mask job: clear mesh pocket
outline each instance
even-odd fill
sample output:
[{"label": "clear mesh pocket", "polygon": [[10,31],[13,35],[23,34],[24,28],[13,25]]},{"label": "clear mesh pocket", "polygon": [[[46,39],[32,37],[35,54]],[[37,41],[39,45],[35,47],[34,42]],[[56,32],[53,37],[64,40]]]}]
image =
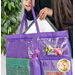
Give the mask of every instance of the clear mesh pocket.
[{"label": "clear mesh pocket", "polygon": [[28,59],[15,58],[6,58],[6,62],[7,70],[7,75],[30,75],[30,60]]},{"label": "clear mesh pocket", "polygon": [[6,51],[7,57],[10,57],[15,58],[13,57],[20,58],[31,58],[31,56],[34,52],[33,47],[33,40],[31,39],[15,39],[11,40],[6,40]]},{"label": "clear mesh pocket", "polygon": [[[57,65],[58,65],[59,60],[55,60],[57,59],[53,60],[55,59],[51,60],[53,59],[49,60],[41,60],[41,65],[42,71],[42,75],[72,75],[72,69],[70,65],[70,69],[66,72],[63,72],[59,70]],[[59,64],[63,67],[63,63]]]},{"label": "clear mesh pocket", "polygon": [[[60,37],[58,38],[39,38],[38,45],[39,50],[41,51],[41,55],[44,55],[42,56],[47,55],[55,55],[56,52],[57,54],[58,55],[69,55],[69,51],[70,51],[68,44],[68,40],[67,37],[61,37],[63,38]],[[54,50],[54,49],[55,48],[59,49],[59,53],[60,53],[61,50],[61,54],[59,54]]]}]

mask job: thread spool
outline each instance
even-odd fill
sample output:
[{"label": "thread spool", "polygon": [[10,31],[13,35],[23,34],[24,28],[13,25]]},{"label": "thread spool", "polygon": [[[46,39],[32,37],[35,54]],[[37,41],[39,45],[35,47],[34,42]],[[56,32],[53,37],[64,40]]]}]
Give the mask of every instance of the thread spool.
[{"label": "thread spool", "polygon": [[54,47],[54,51],[55,51],[60,55],[64,54],[63,53],[61,50],[56,47],[55,49]]},{"label": "thread spool", "polygon": [[33,56],[32,54],[32,59],[37,59],[38,56],[35,54]]}]

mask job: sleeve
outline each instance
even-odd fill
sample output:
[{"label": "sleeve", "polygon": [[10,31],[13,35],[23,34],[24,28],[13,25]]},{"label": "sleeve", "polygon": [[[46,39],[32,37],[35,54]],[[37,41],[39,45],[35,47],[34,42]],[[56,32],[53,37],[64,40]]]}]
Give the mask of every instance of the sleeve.
[{"label": "sleeve", "polygon": [[73,4],[73,0],[71,0],[72,6]]},{"label": "sleeve", "polygon": [[[30,11],[26,11],[26,9],[24,9],[24,10],[26,14],[26,18],[29,20],[33,20],[33,17],[31,9]],[[35,11],[35,6],[34,9]]]},{"label": "sleeve", "polygon": [[73,59],[73,22],[72,25],[69,26],[72,28],[69,28],[69,38],[71,47],[71,51],[72,57]]}]

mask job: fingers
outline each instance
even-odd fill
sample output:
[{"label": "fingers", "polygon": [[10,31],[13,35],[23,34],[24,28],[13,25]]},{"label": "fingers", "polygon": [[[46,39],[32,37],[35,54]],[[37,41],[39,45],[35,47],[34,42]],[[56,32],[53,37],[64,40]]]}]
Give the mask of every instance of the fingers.
[{"label": "fingers", "polygon": [[42,19],[43,11],[41,10],[39,14],[40,21]]},{"label": "fingers", "polygon": [[45,14],[43,14],[40,16],[40,20],[44,20],[45,16]]},{"label": "fingers", "polygon": [[46,16],[46,14],[44,14],[44,16],[42,20],[45,20]]},{"label": "fingers", "polygon": [[26,2],[25,5],[26,6],[30,7],[31,5],[31,3],[30,2]]},{"label": "fingers", "polygon": [[34,8],[35,5],[35,0],[32,0],[32,4]]},{"label": "fingers", "polygon": [[23,3],[24,6],[29,6],[27,7],[31,6],[31,0],[24,0]]},{"label": "fingers", "polygon": [[23,3],[24,8],[28,11],[32,10],[31,9],[31,0],[24,0]]},{"label": "fingers", "polygon": [[39,16],[40,20],[44,20],[46,18],[46,14],[44,10],[41,10],[39,14]]},{"label": "fingers", "polygon": [[43,14],[40,19],[41,20],[45,20],[46,16],[46,14]]}]

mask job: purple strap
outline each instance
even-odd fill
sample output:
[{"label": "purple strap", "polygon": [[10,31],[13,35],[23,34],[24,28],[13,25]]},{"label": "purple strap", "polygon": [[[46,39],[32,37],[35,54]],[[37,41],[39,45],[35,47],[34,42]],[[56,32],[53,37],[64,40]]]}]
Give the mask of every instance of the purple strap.
[{"label": "purple strap", "polygon": [[35,13],[33,6],[31,6],[33,16],[35,23],[37,31],[37,33],[40,33],[37,21]]},{"label": "purple strap", "polygon": [[[21,25],[20,29],[19,34],[22,34],[24,21],[25,19],[25,28],[26,30],[28,25],[27,24],[27,20],[25,12],[24,13]],[[31,6],[33,16],[35,23],[37,31],[37,33],[39,33],[39,29],[36,17],[35,12],[33,6]]]},{"label": "purple strap", "polygon": [[24,22],[25,20],[25,30],[26,30],[28,26],[27,21],[26,15],[24,11],[23,19],[22,17],[22,22],[20,28],[19,34],[22,34]]},{"label": "purple strap", "polygon": [[[27,29],[28,26],[28,23],[27,22],[26,14],[25,14],[25,30]],[[24,12],[25,13],[25,12]]]}]

